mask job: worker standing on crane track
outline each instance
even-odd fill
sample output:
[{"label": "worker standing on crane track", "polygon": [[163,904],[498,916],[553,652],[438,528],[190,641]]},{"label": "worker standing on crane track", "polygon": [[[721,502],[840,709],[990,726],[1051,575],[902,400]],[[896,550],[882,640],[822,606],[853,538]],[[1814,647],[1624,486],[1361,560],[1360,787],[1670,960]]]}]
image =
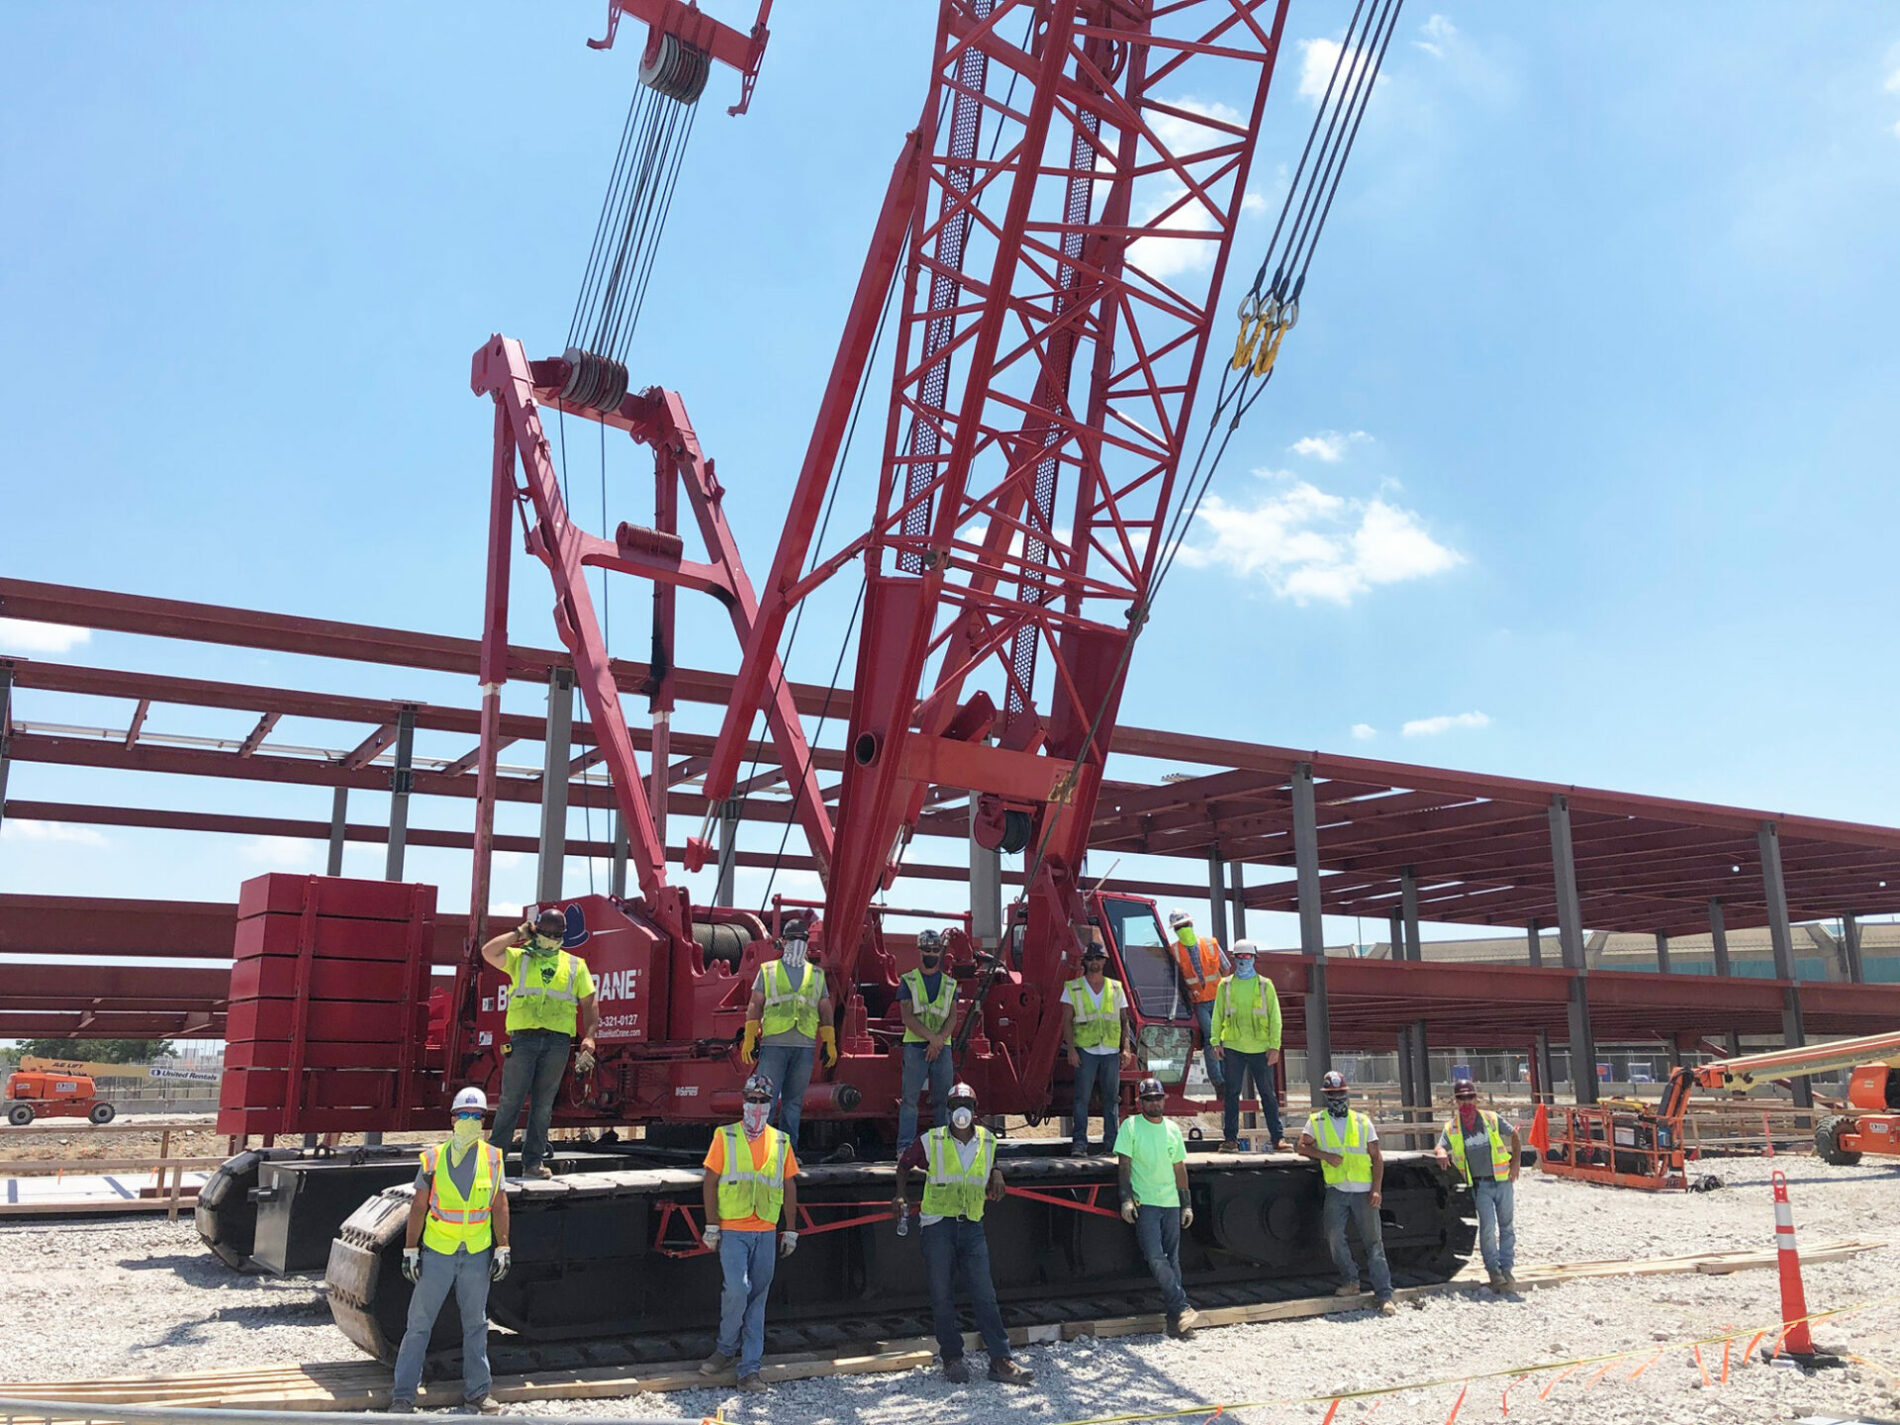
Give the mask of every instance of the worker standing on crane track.
[{"label": "worker standing on crane track", "polygon": [[931,1091],[934,1126],[943,1127],[948,1121],[948,1099],[954,1076],[954,1058],[947,1044],[956,994],[956,980],[943,968],[944,942],[941,932],[926,928],[917,935],[918,968],[900,977],[897,1002],[904,1029],[902,1048],[902,1074],[896,1148],[899,1157],[917,1136],[920,1095],[927,1080]]},{"label": "worker standing on crane track", "polygon": [[723,1278],[719,1331],[714,1351],[699,1367],[701,1375],[720,1376],[737,1364],[737,1388],[748,1393],[767,1389],[759,1376],[763,1353],[765,1305],[779,1257],[790,1256],[798,1245],[796,1175],[799,1169],[791,1137],[769,1125],[776,1085],[762,1073],[754,1073],[744,1084],[741,1122],[723,1127],[714,1137],[703,1164],[702,1203],[705,1214],[704,1241],[718,1256]]},{"label": "worker standing on crane track", "polygon": [[960,1385],[970,1380],[955,1304],[955,1280],[960,1273],[973,1303],[978,1331],[990,1356],[989,1379],[1022,1386],[1033,1382],[1033,1373],[1013,1360],[995,1291],[983,1218],[986,1204],[1003,1200],[1006,1185],[996,1162],[996,1141],[991,1131],[976,1124],[977,1096],[969,1084],[959,1083],[951,1088],[949,1124],[933,1128],[911,1144],[898,1162],[893,1207],[902,1222],[909,1215],[908,1182],[914,1168],[926,1173],[919,1220],[921,1245],[927,1267],[933,1317],[945,1378]]},{"label": "worker standing on crane track", "polygon": [[1191,915],[1183,909],[1176,909],[1169,915],[1169,925],[1175,936],[1171,952],[1185,991],[1194,1008],[1202,1038],[1204,1068],[1210,1084],[1218,1094],[1224,1086],[1224,1064],[1215,1052],[1212,1031],[1212,1007],[1221,981],[1228,972],[1228,961],[1217,939],[1198,936]]},{"label": "worker standing on crane track", "polygon": [[1158,1078],[1148,1077],[1138,1087],[1139,1116],[1122,1125],[1114,1147],[1119,1164],[1121,1215],[1134,1228],[1144,1257],[1164,1296],[1167,1335],[1188,1340],[1198,1317],[1183,1289],[1180,1256],[1180,1234],[1192,1225],[1185,1145],[1179,1125],[1165,1116],[1166,1092]]},{"label": "worker standing on crane track", "polygon": [[1067,983],[1062,994],[1062,1038],[1069,1065],[1074,1072],[1072,1156],[1086,1156],[1089,1151],[1089,1113],[1092,1096],[1099,1090],[1104,1128],[1103,1152],[1114,1152],[1119,1118],[1120,1070],[1135,1066],[1132,1046],[1135,1041],[1127,995],[1121,982],[1106,976],[1107,952],[1099,927],[1090,924],[1085,931],[1082,958],[1083,975]]},{"label": "worker standing on crane track", "polygon": [[1350,1093],[1344,1075],[1330,1070],[1321,1081],[1324,1109],[1310,1114],[1296,1151],[1321,1163],[1325,1187],[1322,1230],[1342,1281],[1335,1294],[1344,1298],[1361,1294],[1359,1272],[1346,1236],[1346,1223],[1350,1217],[1365,1252],[1377,1309],[1383,1314],[1394,1315],[1392,1280],[1383,1245],[1380,1214],[1384,1165],[1376,1128],[1366,1114],[1350,1108]]},{"label": "worker standing on crane track", "polygon": [[1210,1020],[1211,1054],[1224,1068],[1222,1152],[1238,1152],[1240,1103],[1250,1078],[1275,1150],[1288,1149],[1279,1108],[1273,1067],[1281,1058],[1282,1016],[1276,986],[1257,971],[1258,947],[1250,940],[1238,940],[1232,948],[1233,974],[1220,980],[1212,1003]]},{"label": "worker standing on crane track", "polygon": [[1477,1209],[1481,1252],[1491,1289],[1499,1294],[1515,1289],[1514,1187],[1520,1173],[1521,1145],[1516,1127],[1496,1113],[1479,1108],[1476,1085],[1470,1078],[1459,1078],[1454,1083],[1455,1115],[1443,1124],[1434,1152],[1440,1164],[1455,1167],[1472,1190]]},{"label": "worker standing on crane track", "polygon": [[540,912],[535,921],[490,939],[481,949],[483,959],[509,977],[502,1087],[489,1142],[504,1151],[510,1146],[524,1102],[528,1107],[528,1124],[523,1146],[522,1175],[549,1178],[549,1132],[556,1098],[579,1028],[581,1052],[574,1058],[576,1072],[585,1076],[593,1067],[599,1014],[593,979],[585,961],[570,951],[587,940],[587,932],[576,907],[573,918],[551,907]]},{"label": "worker standing on crane track", "polygon": [[481,1129],[488,1102],[482,1089],[468,1086],[456,1095],[451,1110],[453,1130],[448,1142],[423,1150],[406,1228],[402,1272],[415,1285],[393,1375],[389,1412],[414,1413],[427,1348],[438,1314],[453,1289],[463,1329],[462,1360],[465,1405],[478,1414],[500,1414],[502,1409],[489,1395],[492,1379],[487,1354],[487,1299],[489,1283],[506,1277],[511,1263],[510,1224],[501,1149],[482,1142]]},{"label": "worker standing on crane track", "polygon": [[801,917],[788,917],[781,928],[778,959],[763,964],[756,975],[747,1010],[741,1057],[774,1085],[777,1125],[796,1148],[805,1092],[812,1076],[814,1048],[823,1043],[826,1067],[836,1065],[838,1054],[832,1002],[821,971],[809,961],[806,923]]}]

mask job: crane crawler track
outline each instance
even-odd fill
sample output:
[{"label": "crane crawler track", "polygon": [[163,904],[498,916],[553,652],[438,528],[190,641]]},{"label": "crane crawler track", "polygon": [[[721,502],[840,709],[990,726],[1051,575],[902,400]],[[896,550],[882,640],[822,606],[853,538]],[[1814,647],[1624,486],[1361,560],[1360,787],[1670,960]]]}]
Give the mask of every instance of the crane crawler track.
[{"label": "crane crawler track", "polygon": [[[698,1351],[717,1322],[721,1274],[697,1241],[700,1171],[664,1167],[510,1183],[514,1269],[488,1296],[501,1357],[539,1367],[672,1360]],[[918,1230],[898,1238],[889,1219],[895,1168],[881,1163],[809,1166],[799,1175],[800,1247],[777,1267],[769,1313],[785,1349],[830,1349],[929,1331],[929,1303]],[[1113,1158],[1022,1157],[1005,1161],[1011,1193],[985,1216],[997,1294],[1011,1325],[1037,1325],[1152,1308],[1158,1298],[1132,1232],[1117,1214],[1117,1174]],[[1194,1155],[1188,1164],[1196,1222],[1181,1241],[1185,1284],[1208,1304],[1234,1304],[1324,1294],[1337,1284],[1320,1231],[1321,1181],[1315,1164],[1285,1155]],[[394,1360],[412,1293],[399,1264],[411,1190],[404,1185],[373,1196],[344,1223],[330,1252],[327,1292],[338,1327],[369,1355]],[[1448,1281],[1473,1248],[1470,1200],[1426,1154],[1388,1154],[1383,1212],[1386,1253],[1400,1285]],[[460,1341],[460,1322],[451,1301],[438,1318],[431,1349],[450,1350]]]}]

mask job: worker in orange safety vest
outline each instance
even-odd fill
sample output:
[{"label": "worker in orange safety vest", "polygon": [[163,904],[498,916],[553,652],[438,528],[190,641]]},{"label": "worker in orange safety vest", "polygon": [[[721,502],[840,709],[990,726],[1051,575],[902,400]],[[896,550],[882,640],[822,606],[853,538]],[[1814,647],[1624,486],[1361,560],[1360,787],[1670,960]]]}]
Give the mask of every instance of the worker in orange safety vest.
[{"label": "worker in orange safety vest", "polygon": [[1174,964],[1197,1017],[1203,1046],[1203,1065],[1211,1086],[1217,1094],[1224,1089],[1224,1071],[1221,1061],[1212,1051],[1212,1009],[1221,979],[1231,972],[1231,963],[1215,937],[1198,937],[1191,915],[1183,909],[1176,909],[1169,915],[1169,926],[1175,937],[1171,947]]}]

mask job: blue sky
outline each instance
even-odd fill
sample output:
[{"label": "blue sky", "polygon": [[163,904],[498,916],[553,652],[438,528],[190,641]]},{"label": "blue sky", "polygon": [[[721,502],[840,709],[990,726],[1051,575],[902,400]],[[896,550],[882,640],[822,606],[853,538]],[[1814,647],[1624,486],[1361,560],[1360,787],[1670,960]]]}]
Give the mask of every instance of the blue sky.
[{"label": "blue sky", "polygon": [[[1182,730],[1868,821],[1894,821],[1892,622],[1900,311],[1900,16],[1882,6],[1524,6],[1409,6],[1269,397],[1248,421],[1137,658],[1125,717]],[[473,635],[479,619],[489,415],[467,390],[468,354],[495,329],[551,353],[563,340],[637,56],[587,51],[605,7],[591,1],[516,7],[162,5],[87,16],[44,2],[0,11],[0,41],[17,65],[0,99],[0,182],[11,201],[0,243],[0,325],[22,389],[5,464],[5,575]],[[728,75],[701,117],[642,327],[635,377],[680,389],[729,489],[731,515],[755,576],[764,571],[890,162],[924,98],[934,6],[857,2],[782,7],[751,115],[726,119]],[[227,899],[244,875],[318,863],[304,843],[8,825],[0,834],[0,889]],[[461,680],[102,635],[78,642],[0,623],[0,653],[471,705]],[[9,796],[323,817],[327,793],[15,766]],[[1347,6],[1295,2],[1255,185],[1274,208]],[[613,519],[638,518],[645,463],[620,445],[607,454]],[[517,639],[550,642],[544,575],[529,567],[516,587]],[[839,643],[821,613],[792,658],[797,676],[827,677]],[[698,613],[682,661],[730,668],[730,633]],[[464,903],[466,857],[416,851],[409,868]],[[169,708],[154,730],[235,737],[240,722]],[[644,601],[617,595],[615,652],[640,657]],[[572,457],[578,510],[598,518],[599,453]],[[123,727],[125,705],[64,703],[57,716]],[[336,729],[285,723],[280,741],[333,745]],[[466,807],[419,803],[418,825],[459,825]],[[504,865],[496,899],[526,896],[529,867]],[[352,848],[348,870],[379,875],[381,849]],[[1261,217],[1240,234],[1241,267],[1266,241]],[[15,718],[46,721],[56,705],[25,693]]]}]

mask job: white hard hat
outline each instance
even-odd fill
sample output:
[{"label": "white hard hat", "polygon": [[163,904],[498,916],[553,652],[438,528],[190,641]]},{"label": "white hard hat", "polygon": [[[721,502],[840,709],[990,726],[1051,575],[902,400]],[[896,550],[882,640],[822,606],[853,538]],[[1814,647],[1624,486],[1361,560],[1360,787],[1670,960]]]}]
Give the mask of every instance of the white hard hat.
[{"label": "white hard hat", "polygon": [[1230,949],[1230,955],[1237,957],[1257,957],[1259,952],[1256,943],[1250,940],[1243,939],[1234,942]]},{"label": "white hard hat", "polygon": [[1170,913],[1168,920],[1169,928],[1178,928],[1183,925],[1192,924],[1192,915],[1185,910],[1177,908]]},{"label": "white hard hat", "polygon": [[484,1091],[478,1087],[470,1086],[461,1090],[456,1094],[452,1104],[452,1112],[457,1114],[470,1110],[486,1113],[489,1107]]}]

